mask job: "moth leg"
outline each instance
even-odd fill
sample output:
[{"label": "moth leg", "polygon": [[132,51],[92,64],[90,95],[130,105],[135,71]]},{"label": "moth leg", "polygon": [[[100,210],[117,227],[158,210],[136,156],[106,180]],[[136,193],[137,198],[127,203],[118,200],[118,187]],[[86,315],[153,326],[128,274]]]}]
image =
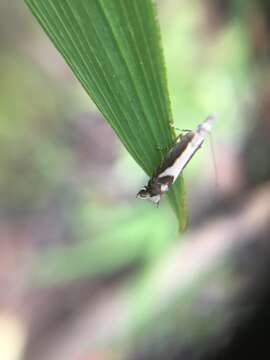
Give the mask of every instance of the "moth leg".
[{"label": "moth leg", "polygon": [[192,131],[188,129],[181,129],[172,124],[171,125],[170,123],[171,127],[180,132],[176,137],[175,139],[175,143],[179,141],[179,140],[181,141],[184,135],[182,134],[184,133],[188,133]]},{"label": "moth leg", "polygon": [[187,129],[182,129],[175,127],[176,130],[182,132],[183,133],[190,132],[193,130]]},{"label": "moth leg", "polygon": [[161,146],[157,146],[157,149],[160,151],[165,151],[163,150],[168,151],[170,150],[172,146],[167,146],[163,147]]},{"label": "moth leg", "polygon": [[181,133],[177,135],[175,139],[175,142],[178,142],[178,140],[182,140],[183,136],[183,134]]},{"label": "moth leg", "polygon": [[181,133],[176,136],[174,146],[178,141],[179,143],[179,139],[181,141],[182,140],[184,136],[183,133]]},{"label": "moth leg", "polygon": [[174,143],[172,145],[164,147],[157,146],[157,149],[160,151],[168,151],[179,141],[177,140],[182,140],[183,136],[183,133],[187,133],[192,131],[188,129],[181,129],[177,128],[174,124],[170,124],[171,127],[178,131],[180,131],[180,135],[179,133],[174,140]]},{"label": "moth leg", "polygon": [[171,128],[172,128],[178,131],[183,132],[191,132],[191,130],[189,129],[181,129],[177,127],[173,124],[170,124]]}]

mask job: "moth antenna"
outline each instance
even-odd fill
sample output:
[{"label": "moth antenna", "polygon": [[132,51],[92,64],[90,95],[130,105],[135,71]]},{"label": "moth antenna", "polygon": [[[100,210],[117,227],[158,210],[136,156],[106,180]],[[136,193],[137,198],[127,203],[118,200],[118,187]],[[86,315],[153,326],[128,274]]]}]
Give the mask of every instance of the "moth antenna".
[{"label": "moth antenna", "polygon": [[217,164],[214,148],[213,140],[212,135],[213,134],[209,133],[210,143],[211,152],[212,154],[213,166],[215,177],[215,187],[218,188],[218,179]]}]

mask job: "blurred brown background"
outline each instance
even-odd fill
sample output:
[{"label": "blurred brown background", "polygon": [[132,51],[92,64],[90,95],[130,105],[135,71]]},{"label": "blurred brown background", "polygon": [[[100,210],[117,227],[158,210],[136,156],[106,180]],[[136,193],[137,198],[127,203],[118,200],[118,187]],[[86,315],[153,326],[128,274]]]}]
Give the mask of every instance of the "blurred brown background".
[{"label": "blurred brown background", "polygon": [[23,3],[2,0],[0,4],[0,303],[0,360],[192,359],[216,359],[261,358],[263,351],[268,351],[270,314],[268,310],[270,255],[270,7],[268,0],[250,1],[159,1],[158,6],[174,116],[178,127],[193,128],[210,113],[218,112],[219,120],[212,132],[218,171],[214,175],[211,151],[207,144],[185,171],[190,226],[186,234],[178,235],[176,219],[165,200],[158,209],[135,199],[135,194],[147,178],[126,152]]}]

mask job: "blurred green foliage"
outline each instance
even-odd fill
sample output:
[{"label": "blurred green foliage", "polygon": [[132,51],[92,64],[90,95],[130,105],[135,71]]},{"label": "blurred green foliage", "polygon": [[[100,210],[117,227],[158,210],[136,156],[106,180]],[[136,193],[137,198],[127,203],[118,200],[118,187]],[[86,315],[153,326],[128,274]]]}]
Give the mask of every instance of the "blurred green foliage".
[{"label": "blurred green foliage", "polygon": [[[142,206],[133,209],[126,206],[118,206],[113,213],[104,207],[85,204],[85,208],[80,209],[81,212],[76,214],[79,220],[77,224],[83,239],[79,245],[65,248],[55,249],[50,250],[41,262],[50,264],[50,267],[41,266],[41,272],[37,272],[37,280],[47,284],[50,283],[57,283],[69,280],[85,277],[89,279],[97,278],[104,275],[108,276],[111,274],[140,265],[146,264],[160,257],[170,244],[172,244],[176,235],[176,230],[174,224],[169,215],[163,212],[163,221],[161,221],[159,212],[150,212]],[[89,241],[89,234],[93,234],[95,241]],[[104,227],[104,218],[106,218],[106,223]]]},{"label": "blurred green foliage", "polygon": [[[33,274],[39,285],[61,284],[71,280],[85,278],[93,280],[119,273],[133,267],[137,270],[132,282],[126,285],[130,289],[132,320],[141,324],[146,324],[153,313],[148,313],[148,306],[153,304],[153,290],[149,275],[159,261],[170,252],[178,239],[176,220],[172,218],[165,202],[157,209],[150,204],[137,201],[133,197],[146,179],[124,148],[110,138],[108,152],[115,150],[115,159],[97,163],[93,159],[98,156],[95,143],[79,166],[81,136],[76,147],[71,140],[79,111],[90,111],[84,95],[62,64],[59,68],[65,73],[55,75],[53,50],[39,27],[33,25],[33,33],[28,34],[29,45],[24,48],[15,44],[16,51],[5,48],[0,60],[0,157],[1,167],[0,178],[1,210],[2,218],[9,222],[24,221],[34,228],[33,240],[36,259]],[[250,124],[246,120],[248,112],[254,101],[253,90],[256,73],[252,72],[250,48],[242,18],[233,18],[221,25],[206,21],[205,5],[198,1],[160,1],[159,10],[174,120],[180,128],[193,128],[210,113],[218,112],[219,119],[214,129],[215,141],[227,139],[233,147],[237,145]],[[210,170],[209,159],[201,153],[189,165],[184,174],[195,189],[201,183],[204,173]],[[192,282],[190,292],[185,293],[179,303],[172,305],[178,315],[189,306],[188,301],[196,284]],[[159,160],[154,148],[156,144],[152,138],[151,143],[143,142],[151,147],[151,156],[156,157],[155,164]],[[89,117],[90,134],[93,131],[91,122],[95,116],[92,107]],[[40,42],[50,49],[43,52],[37,46]],[[25,19],[29,24],[33,19],[25,10]],[[149,172],[152,161],[144,168]],[[168,140],[171,134],[167,134],[162,141]],[[136,128],[132,136],[139,136]]]},{"label": "blurred green foliage", "polygon": [[[72,233],[69,237],[74,238],[79,244],[83,238],[85,243],[82,248],[95,246],[106,239],[107,249],[113,249],[116,243],[125,245],[125,249],[114,262],[115,266],[128,263],[144,253],[160,254],[159,245],[163,244],[161,248],[169,247],[176,237],[175,225],[167,216],[167,207],[164,202],[159,209],[152,208],[151,204],[141,204],[133,199],[127,203],[99,201],[96,191],[103,192],[103,198],[106,197],[106,190],[97,187],[92,181],[78,185],[72,180],[76,174],[76,154],[63,135],[65,126],[78,110],[75,103],[80,103],[85,96],[79,93],[74,83],[61,83],[38,64],[31,62],[22,52],[11,56],[8,52],[1,59],[1,90],[0,111],[1,161],[3,169],[0,176],[2,207],[2,214],[18,212],[24,214],[34,212],[42,214],[50,209],[52,199],[58,199],[58,212],[65,211]],[[171,6],[160,4],[162,31],[168,68],[170,89],[176,122],[185,128],[192,128],[210,112],[217,111],[220,117],[214,132],[236,140],[242,125],[241,116],[252,79],[248,72],[249,56],[248,46],[241,23],[236,20],[229,23],[220,31],[212,33],[211,26],[204,23],[203,6],[193,2],[184,2],[181,7],[173,2]],[[86,273],[89,265],[89,273],[98,273],[110,265],[107,257],[102,258],[101,244],[98,257],[99,261],[94,261],[95,256],[91,257],[91,251],[81,251],[80,257],[86,256],[82,268],[74,266],[60,265],[65,263],[65,254],[70,259],[74,250],[74,261],[77,257],[75,244],[73,250],[59,250],[52,260],[56,267],[55,276],[70,278]],[[145,181],[125,152],[120,149],[119,157],[114,166],[122,176],[122,186],[132,178],[132,189],[127,189],[132,195],[140,187],[135,184]],[[202,157],[197,156],[185,172],[194,182],[197,173],[202,167]],[[96,233],[93,229],[99,217],[107,224],[108,234],[102,228]],[[80,215],[86,211],[88,226],[81,225]],[[144,215],[141,219],[137,219],[142,210]],[[59,256],[59,269],[56,263]],[[128,212],[128,219],[123,215]],[[93,246],[92,241],[98,242]]]}]

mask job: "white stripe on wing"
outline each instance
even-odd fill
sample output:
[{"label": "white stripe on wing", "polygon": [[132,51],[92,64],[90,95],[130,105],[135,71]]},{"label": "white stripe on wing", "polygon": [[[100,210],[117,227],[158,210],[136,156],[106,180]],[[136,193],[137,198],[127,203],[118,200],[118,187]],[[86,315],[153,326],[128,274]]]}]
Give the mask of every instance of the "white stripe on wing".
[{"label": "white stripe on wing", "polygon": [[172,165],[159,174],[158,175],[159,178],[166,176],[174,176],[173,184],[177,178],[183,170],[194,154],[197,151],[204,141],[205,137],[211,130],[213,124],[216,119],[216,116],[209,116],[204,122],[199,125],[195,131],[195,135],[185,149]]}]

